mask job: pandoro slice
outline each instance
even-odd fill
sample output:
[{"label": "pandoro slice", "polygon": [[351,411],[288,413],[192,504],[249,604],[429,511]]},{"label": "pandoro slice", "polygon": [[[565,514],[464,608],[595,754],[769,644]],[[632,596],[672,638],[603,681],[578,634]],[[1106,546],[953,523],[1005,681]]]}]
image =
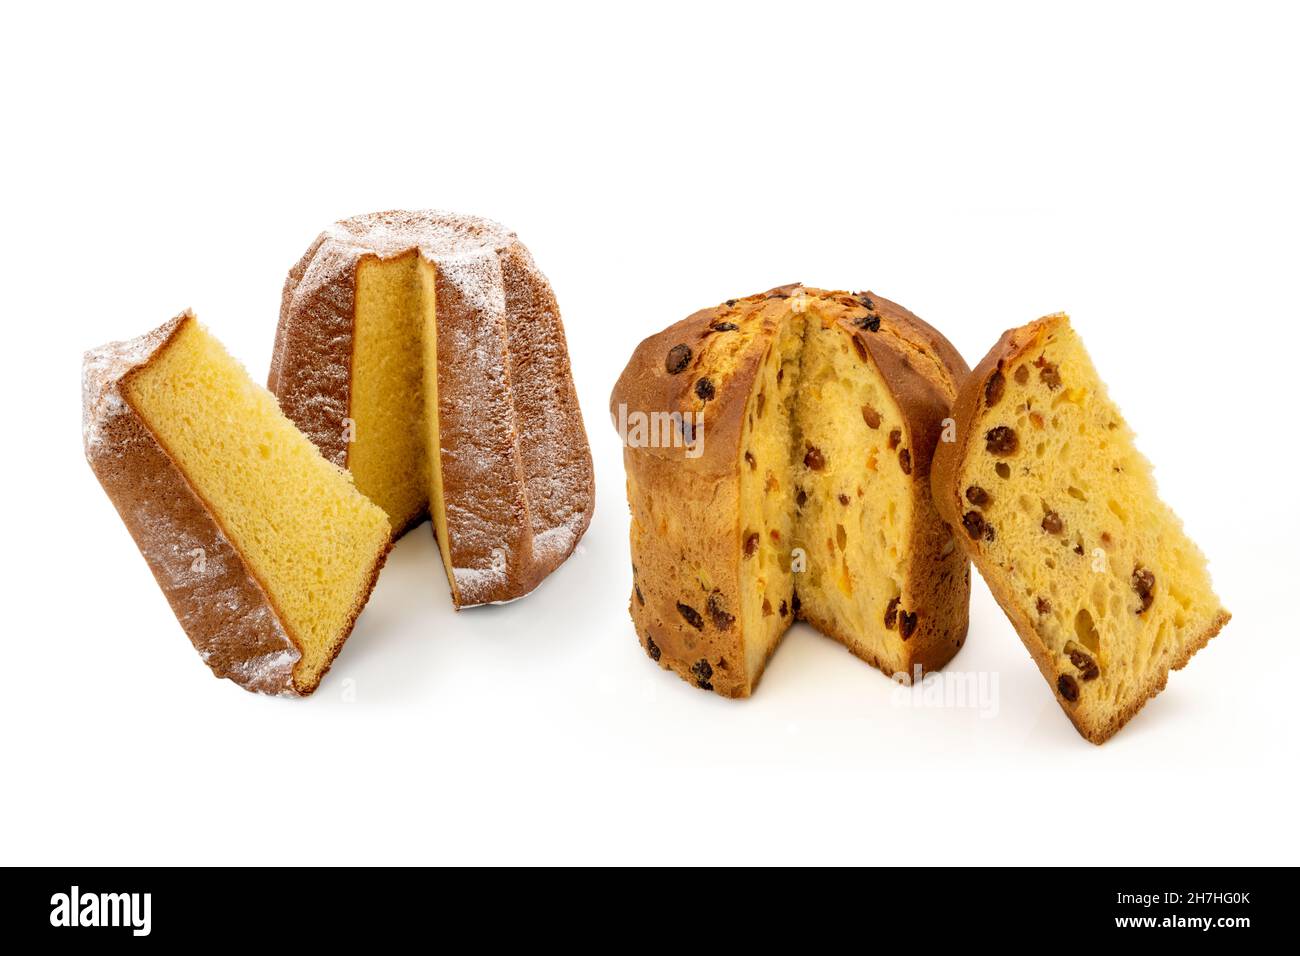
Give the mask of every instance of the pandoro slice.
[{"label": "pandoro slice", "polygon": [[87,352],[83,368],[83,436],[87,459],[135,540],[186,633],[212,672],[253,692],[294,696],[311,694],[334,659],[367,600],[391,544],[388,516],[354,488],[349,474],[324,459],[313,444],[281,413],[276,403],[187,311],[145,335]]},{"label": "pandoro slice", "polygon": [[1103,743],[1165,686],[1169,670],[1182,668],[1230,619],[1212,588],[1204,556],[1184,532],[1180,520],[1158,496],[1150,468],[1066,316],[1059,313],[1007,332],[963,384],[955,408],[957,441],[938,445],[931,478],[936,506],[952,527],[1049,683],[1062,709],[1085,738]]}]

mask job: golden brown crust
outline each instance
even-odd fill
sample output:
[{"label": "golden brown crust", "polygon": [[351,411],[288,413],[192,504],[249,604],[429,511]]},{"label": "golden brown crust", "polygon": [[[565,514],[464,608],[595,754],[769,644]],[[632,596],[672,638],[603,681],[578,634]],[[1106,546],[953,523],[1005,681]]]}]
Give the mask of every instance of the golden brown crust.
[{"label": "golden brown crust", "polygon": [[[789,306],[786,300],[797,285],[778,288],[699,311],[641,342],[612,391],[610,409],[617,428],[635,414],[704,412],[709,416],[702,454],[692,459],[680,447],[623,445],[632,513],[631,540],[634,585],[629,608],[641,643],[653,660],[689,682],[728,697],[749,696],[761,674],[746,674],[743,638],[736,620],[708,614],[708,601],[715,593],[735,595],[740,591],[739,567],[733,549],[738,536],[739,508],[736,462],[747,402],[754,378]],[[734,371],[716,383],[715,397],[705,405],[694,390],[715,349],[729,355]],[[681,345],[691,349],[691,358],[680,371],[668,371],[667,355]],[[640,568],[653,569],[643,583]],[[737,608],[723,608],[724,614],[736,616]]]},{"label": "golden brown crust", "polygon": [[948,339],[935,328],[905,308],[872,292],[859,293],[883,319],[880,332],[886,333],[882,338],[895,342],[901,351],[915,357],[918,370],[929,382],[945,396],[949,404],[956,399],[958,389],[970,370],[964,359]]},{"label": "golden brown crust", "polygon": [[[989,378],[1034,351],[1038,342],[1067,319],[1061,314],[1054,314],[1005,332],[966,379],[954,404],[955,442],[941,442],[935,452],[931,476],[933,499],[941,517],[954,529],[961,529],[962,505],[961,472],[978,436],[977,422]],[[1153,675],[1151,682],[1121,711],[1114,714],[1101,726],[1087,726],[1058,689],[1056,660],[1038,634],[1035,625],[1021,609],[1020,602],[984,550],[984,542],[959,533],[954,535],[977,568],[1044,678],[1061,708],[1080,734],[1094,744],[1104,743],[1128,722],[1146,702],[1165,688],[1168,671],[1162,670]],[[1180,669],[1220,631],[1231,615],[1222,611],[1203,635],[1192,641],[1183,657],[1170,668]]]},{"label": "golden brown crust", "polygon": [[[394,259],[417,254],[435,264],[442,478],[447,514],[453,602],[458,607],[513,600],[528,593],[571,555],[590,523],[594,507],[594,475],[558,305],[548,282],[513,233],[487,220],[430,211],[390,211],[340,221],[320,235],[287,276],[268,385],[288,417],[336,464],[347,467],[346,420],[349,416],[357,265],[364,258]],[[395,537],[428,518],[427,510],[406,522]]]},{"label": "golden brown crust", "polygon": [[[680,465],[673,466],[657,458],[642,463],[641,480],[675,498],[672,528],[633,529],[633,591],[629,607],[643,646],[653,659],[695,685],[707,685],[726,697],[746,696],[757,681],[746,676],[744,647],[738,623],[709,614],[709,598],[716,594],[739,594],[739,569],[723,562],[724,544],[736,536],[736,487],[724,481],[711,482],[706,476],[694,487],[680,473]],[[677,522],[683,527],[694,527],[697,533],[682,537]],[[735,616],[738,609],[723,607],[723,612]],[[643,575],[641,568],[654,569]]]},{"label": "golden brown crust", "polygon": [[[225,533],[220,521],[128,399],[122,386],[167,347],[193,315],[187,311],[140,338],[87,352],[85,364],[85,441],[87,460],[123,520],[192,644],[217,677],[230,679],[251,692],[303,697],[315,690],[320,678],[308,685],[294,680],[293,669],[301,655],[301,644],[284,624],[268,593]],[[366,587],[362,590],[333,654],[337,654],[367,599],[387,554],[380,555]]]},{"label": "golden brown crust", "polygon": [[[962,645],[967,627],[969,567],[929,500],[930,453],[967,366],[946,338],[907,310],[873,294],[813,289],[795,283],[704,309],[644,340],[637,348],[610,395],[611,418],[620,429],[637,413],[707,413],[707,436],[699,458],[687,457],[681,447],[631,447],[625,439],[624,457],[632,515],[633,592],[629,607],[641,643],[653,659],[688,681],[728,697],[748,696],[763,672],[747,673],[737,608],[715,603],[740,593],[738,450],[749,398],[764,358],[792,309],[791,297],[803,295],[827,323],[834,323],[859,343],[859,354],[875,363],[904,413],[914,454],[915,520],[908,600],[925,609],[921,624],[909,642],[909,664],[928,670],[943,666]],[[726,365],[728,374],[709,380],[715,392],[706,400],[697,395],[698,381],[718,365]],[[810,623],[851,647],[853,643],[825,620]],[[792,622],[799,611],[784,606],[777,611]],[[691,351],[685,364],[671,359],[684,347]],[[882,661],[867,661],[889,672]]]}]

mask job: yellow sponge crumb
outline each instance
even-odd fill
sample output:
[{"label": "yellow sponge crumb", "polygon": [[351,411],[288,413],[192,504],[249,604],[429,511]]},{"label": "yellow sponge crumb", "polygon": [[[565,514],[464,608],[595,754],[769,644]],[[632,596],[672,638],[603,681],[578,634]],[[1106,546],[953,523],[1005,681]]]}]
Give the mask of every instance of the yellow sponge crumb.
[{"label": "yellow sponge crumb", "polygon": [[336,653],[369,592],[377,562],[388,546],[391,530],[385,513],[357,492],[347,474],[325,460],[312,443],[285,418],[271,394],[251,381],[242,367],[192,318],[187,320],[157,356],[123,380],[124,395],[212,513],[276,609],[284,627],[303,652],[294,670],[294,685],[303,693],[314,688]]}]

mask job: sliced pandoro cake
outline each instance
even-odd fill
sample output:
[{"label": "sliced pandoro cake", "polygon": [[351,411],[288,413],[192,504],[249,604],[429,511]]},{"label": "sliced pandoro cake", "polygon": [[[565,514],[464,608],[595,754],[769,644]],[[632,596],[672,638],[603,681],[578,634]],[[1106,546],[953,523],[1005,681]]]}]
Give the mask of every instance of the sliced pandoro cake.
[{"label": "sliced pandoro cake", "polygon": [[595,502],[592,463],[569,362],[567,343],[554,291],[514,232],[486,219],[429,210],[398,210],[342,219],[322,233],[290,272],[285,286],[268,384],[287,416],[335,463],[353,474],[358,489],[387,512],[395,538],[430,517],[456,608],[515,600],[531,592],[575,550],[590,521]]},{"label": "sliced pandoro cake", "polygon": [[324,459],[313,444],[281,413],[271,393],[258,385],[188,311],[143,336],[87,352],[83,368],[83,437],[88,461],[118,511],[195,648],[214,673],[255,692],[300,696],[313,692],[349,634],[372,589],[391,543],[388,515],[355,489],[349,474]]},{"label": "sliced pandoro cake", "polygon": [[1063,710],[1083,736],[1094,743],[1104,742],[1165,686],[1169,670],[1182,668],[1230,619],[1212,588],[1204,556],[1183,530],[1180,520],[1158,496],[1152,473],[1066,316],[1057,314],[1006,332],[962,386],[955,408],[957,442],[939,444],[931,477],[936,507],[953,528],[1044,675]]}]

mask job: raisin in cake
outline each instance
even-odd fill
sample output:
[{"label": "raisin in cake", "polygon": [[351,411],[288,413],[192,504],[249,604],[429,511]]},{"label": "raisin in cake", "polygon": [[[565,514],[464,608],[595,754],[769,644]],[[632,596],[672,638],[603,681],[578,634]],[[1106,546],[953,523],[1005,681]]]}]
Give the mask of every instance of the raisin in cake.
[{"label": "raisin in cake", "polygon": [[592,466],[555,295],[515,234],[488,220],[431,211],[394,211],[341,220],[321,234],[290,273],[285,286],[269,382],[285,413],[315,442],[327,459],[351,471],[358,488],[387,512],[395,537],[431,516],[455,606],[507,601],[525,595],[570,555],[589,524],[594,503]]},{"label": "raisin in cake", "polygon": [[634,584],[630,610],[642,644],[652,659],[698,686],[733,698],[751,693],[778,641],[794,620],[802,618],[887,674],[940,668],[965,640],[970,566],[930,501],[929,474],[932,453],[967,366],[945,338],[905,309],[869,293],[853,295],[792,285],[701,311],[640,343],[613,391],[610,411],[624,439]]},{"label": "raisin in cake", "polygon": [[84,440],[88,461],[130,531],[187,635],[213,672],[255,692],[292,695],[311,694],[341,648],[370,593],[391,543],[387,516],[355,489],[348,475],[329,462],[280,412],[272,395],[255,383],[188,312],[134,340],[111,344],[87,353],[83,370]]},{"label": "raisin in cake", "polygon": [[1065,316],[1056,314],[1007,332],[964,384],[956,406],[957,442],[939,446],[933,472],[934,501],[958,535],[1079,732],[1094,743],[1104,742],[1165,686],[1169,670],[1183,667],[1230,619],[1213,591],[1203,555],[1185,534],[1177,516],[1159,499],[1149,465],[1134,446],[1133,437]]}]

